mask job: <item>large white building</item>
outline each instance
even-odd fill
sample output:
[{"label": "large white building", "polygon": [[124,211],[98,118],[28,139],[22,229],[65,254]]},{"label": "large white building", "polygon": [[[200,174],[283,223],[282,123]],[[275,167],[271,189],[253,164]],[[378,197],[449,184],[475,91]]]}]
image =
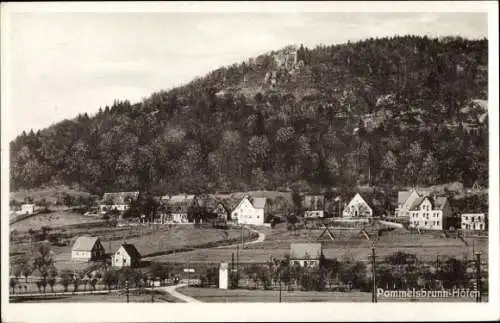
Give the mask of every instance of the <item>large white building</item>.
[{"label": "large white building", "polygon": [[483,213],[465,213],[461,215],[461,229],[465,230],[469,230],[473,231],[478,230],[486,230],[486,225],[485,214]]},{"label": "large white building", "polygon": [[442,230],[446,227],[446,223],[452,216],[452,209],[446,197],[433,197],[427,196],[425,197],[420,197],[416,200],[414,202],[409,212],[409,227],[414,228],[428,230]]},{"label": "large white building", "polygon": [[101,202],[100,208],[101,212],[112,211],[114,210],[119,211],[125,211],[129,208],[131,203],[138,200],[140,192],[117,192],[115,193],[104,193],[103,198]]},{"label": "large white building", "polygon": [[262,225],[264,224],[266,214],[267,206],[267,199],[264,197],[253,197],[245,196],[239,203],[231,213],[231,218],[239,224]]}]

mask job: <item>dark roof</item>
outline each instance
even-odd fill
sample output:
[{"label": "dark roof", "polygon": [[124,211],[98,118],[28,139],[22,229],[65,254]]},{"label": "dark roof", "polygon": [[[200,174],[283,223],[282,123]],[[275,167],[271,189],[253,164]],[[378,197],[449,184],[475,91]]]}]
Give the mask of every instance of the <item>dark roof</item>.
[{"label": "dark roof", "polygon": [[104,193],[102,201],[105,202],[109,200],[114,204],[125,204],[127,199],[129,198],[132,200],[137,200],[139,196],[139,192],[116,192],[114,193]]},{"label": "dark roof", "polygon": [[433,211],[434,210],[442,210],[445,205],[447,201],[447,197],[441,196],[435,197],[435,198],[428,196],[424,197],[421,197],[416,200],[412,205],[410,209],[411,211],[417,210],[421,203],[426,199],[428,199],[431,203]]},{"label": "dark roof", "polygon": [[124,248],[124,249],[131,258],[141,258],[141,256],[137,249],[136,248],[133,244],[123,244],[120,246]]}]

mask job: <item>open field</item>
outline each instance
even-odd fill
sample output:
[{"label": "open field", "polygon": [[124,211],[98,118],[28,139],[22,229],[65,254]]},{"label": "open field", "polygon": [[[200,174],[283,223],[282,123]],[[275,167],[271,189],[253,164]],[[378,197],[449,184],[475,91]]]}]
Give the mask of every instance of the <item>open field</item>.
[{"label": "open field", "polygon": [[28,218],[22,220],[17,222],[10,225],[10,230],[24,231],[28,231],[30,229],[36,230],[40,230],[44,226],[48,226],[52,228],[71,225],[87,223],[98,222],[103,222],[100,218],[96,217],[89,217],[69,210],[67,211],[59,211],[43,214],[38,214]]},{"label": "open field", "polygon": [[[279,302],[279,291],[275,290],[246,290],[242,289],[228,290],[213,288],[182,287],[177,289],[178,292],[192,297],[204,302],[213,302],[217,303],[234,302]],[[355,291],[349,292],[334,292],[302,291],[281,291],[281,302],[371,302],[372,293]],[[424,302],[429,301],[454,302],[458,301],[465,302],[475,302],[475,298],[420,298],[416,299],[400,298],[390,298],[378,297],[378,302]]]},{"label": "open field", "polygon": [[[116,292],[112,291],[111,293],[101,294],[73,295],[48,296],[40,297],[20,298],[14,302],[19,303],[69,303],[73,302],[84,303],[93,303],[120,302],[125,303],[127,300],[126,296],[124,292]],[[129,298],[129,302],[134,303],[151,303],[153,298],[153,302],[172,302],[182,302],[182,301],[170,295],[170,294],[158,291],[153,291],[147,290],[140,292],[130,291]]]},{"label": "open field", "polygon": [[[82,234],[99,236],[107,253],[114,252],[124,241],[134,244],[143,257],[150,255],[162,254],[181,250],[190,249],[199,246],[206,246],[211,244],[228,243],[232,240],[237,240],[241,239],[241,230],[236,228],[224,230],[211,228],[197,228],[191,225],[175,225],[170,227],[165,225],[158,225],[154,226],[112,227],[90,227],[87,229],[79,229],[79,231],[83,230]],[[63,269],[82,270],[90,265],[86,262],[75,262],[71,261],[71,250],[72,244],[65,246],[52,246],[51,249],[54,253],[54,258],[56,266],[59,270]],[[12,243],[10,250],[12,254],[29,252],[30,248],[30,243],[24,243],[18,244]],[[249,238],[250,231],[243,229],[243,238]],[[65,234],[71,234],[66,231]]]},{"label": "open field", "polygon": [[[409,233],[403,234],[389,234],[382,236],[377,244],[377,256],[382,257],[401,251],[412,253],[423,259],[435,259],[436,255],[445,256],[452,256],[460,258],[465,256],[472,258],[473,249],[487,255],[489,241],[485,238],[467,238],[468,247],[458,238],[447,238],[434,233],[416,234]],[[271,229],[266,232],[266,241],[246,246],[239,249],[239,261],[246,263],[260,263],[268,261],[271,256],[281,258],[290,252],[290,243],[295,242],[318,242],[317,238],[322,230],[301,230],[296,233],[292,232],[275,232]],[[353,233],[350,237],[344,233],[344,235],[339,234],[335,241],[327,240],[322,240],[325,257],[339,259],[345,256],[350,256],[357,260],[367,261],[371,246],[371,242],[367,241],[364,237]],[[197,250],[179,254],[164,255],[152,258],[152,260],[168,262],[169,261],[182,261],[188,259],[194,262],[229,262],[233,253],[236,257],[236,248],[222,248],[215,249]],[[336,235],[336,230],[332,231]]]},{"label": "open field", "polygon": [[47,188],[41,188],[22,190],[10,192],[10,199],[15,200],[19,202],[23,202],[26,197],[31,197],[35,202],[44,199],[50,203],[56,203],[58,195],[64,194],[65,193],[73,197],[77,197],[80,196],[85,197],[89,197],[91,194],[87,192],[71,188],[63,185],[59,186]]}]

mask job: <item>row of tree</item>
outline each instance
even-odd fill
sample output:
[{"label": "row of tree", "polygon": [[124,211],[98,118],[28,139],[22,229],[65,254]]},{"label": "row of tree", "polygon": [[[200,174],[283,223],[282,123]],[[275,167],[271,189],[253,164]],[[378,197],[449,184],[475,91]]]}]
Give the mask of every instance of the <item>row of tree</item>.
[{"label": "row of tree", "polygon": [[[425,185],[458,181],[470,188],[475,181],[486,187],[488,180],[488,119],[475,122],[471,129],[468,124],[469,115],[461,111],[476,99],[487,100],[487,70],[488,40],[469,40],[458,38],[442,40],[423,37],[407,36],[367,40],[359,42],[300,50],[301,58],[306,62],[304,69],[286,84],[278,84],[276,89],[258,92],[261,80],[272,67],[272,54],[262,55],[256,64],[244,63],[218,69],[181,87],[155,93],[141,102],[117,101],[91,117],[85,113],[72,120],[65,120],[41,131],[24,133],[10,143],[11,185],[12,189],[37,187],[43,184],[79,184],[94,193],[101,194],[105,191],[148,190],[154,193],[203,192],[260,189],[285,189],[296,183],[305,191],[343,185],[365,184],[406,186],[416,184]],[[364,129],[366,114],[385,116],[370,129]],[[239,88],[243,91],[217,95],[218,89]],[[473,109],[475,118],[485,111]]]}]

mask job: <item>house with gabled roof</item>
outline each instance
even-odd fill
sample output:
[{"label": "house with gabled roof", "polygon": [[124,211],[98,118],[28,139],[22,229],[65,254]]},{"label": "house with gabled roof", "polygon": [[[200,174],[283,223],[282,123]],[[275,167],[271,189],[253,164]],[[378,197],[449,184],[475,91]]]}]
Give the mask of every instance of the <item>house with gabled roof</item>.
[{"label": "house with gabled roof", "polygon": [[122,244],[112,256],[112,266],[120,268],[123,267],[137,267],[140,263],[141,255],[133,244]]},{"label": "house with gabled roof", "polygon": [[315,267],[319,266],[320,259],[322,254],[322,243],[292,243],[290,250],[290,261],[292,265],[299,265],[302,267]]},{"label": "house with gabled roof", "polygon": [[409,228],[429,230],[442,230],[446,228],[448,222],[452,216],[452,209],[447,197],[442,196],[436,197],[426,196],[424,197],[420,197],[415,200],[410,208]]},{"label": "house with gabled roof", "polygon": [[303,206],[304,210],[304,218],[323,218],[324,216],[324,196],[320,195],[306,195],[304,198]]},{"label": "house with gabled roof", "polygon": [[357,193],[344,208],[342,213],[342,217],[347,218],[366,218],[373,217],[373,209],[372,205],[367,202],[359,193]]},{"label": "house with gabled roof", "polygon": [[91,261],[98,260],[102,259],[105,255],[105,251],[98,237],[81,236],[78,237],[73,245],[71,252],[71,259],[77,261]]},{"label": "house with gabled roof", "polygon": [[231,213],[231,218],[240,224],[263,225],[268,212],[268,207],[267,198],[263,197],[255,197],[245,196],[238,204]]},{"label": "house with gabled roof", "polygon": [[395,210],[395,217],[408,217],[410,209],[413,204],[417,199],[421,197],[428,196],[430,192],[424,191],[418,191],[415,189],[407,191],[399,191],[397,199],[397,206]]},{"label": "house with gabled roof", "polygon": [[140,193],[137,191],[133,192],[124,192],[104,193],[103,197],[101,201],[100,208],[101,212],[112,211],[112,210],[121,211],[125,211],[130,208],[130,204],[138,200]]},{"label": "house with gabled roof", "polygon": [[200,204],[196,195],[180,194],[170,196],[166,195],[161,198],[162,203],[165,207],[167,213],[172,221],[176,223],[188,223],[188,214],[192,209],[200,207]]}]

